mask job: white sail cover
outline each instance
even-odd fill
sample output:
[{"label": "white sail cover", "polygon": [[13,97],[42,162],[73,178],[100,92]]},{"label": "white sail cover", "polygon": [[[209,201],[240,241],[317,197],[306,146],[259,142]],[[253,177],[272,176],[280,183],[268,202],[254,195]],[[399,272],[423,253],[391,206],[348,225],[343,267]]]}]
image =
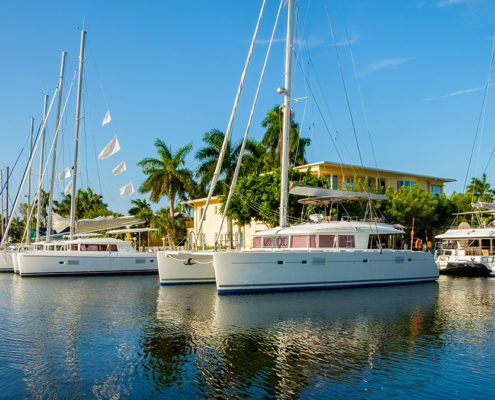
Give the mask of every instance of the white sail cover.
[{"label": "white sail cover", "polygon": [[70,168],[66,167],[68,168],[66,168],[58,174],[58,179],[61,180],[66,179],[71,177],[71,173]]},{"label": "white sail cover", "polygon": [[120,188],[120,196],[122,197],[126,197],[135,192],[131,181],[126,185]]},{"label": "white sail cover", "polygon": [[70,193],[71,193],[72,187],[72,180],[70,181],[69,182],[65,188],[64,193],[65,197],[66,196]]},{"label": "white sail cover", "polygon": [[[92,219],[83,219],[75,222],[75,233],[93,232],[97,231],[120,228],[142,224],[146,222],[134,216],[128,216],[118,217],[111,216],[107,217],[99,217]],[[61,232],[70,226],[70,218],[61,217],[59,214],[53,213],[52,229],[57,232]]]},{"label": "white sail cover", "polygon": [[120,150],[120,147],[117,136],[116,134],[113,139],[108,143],[100,153],[98,156],[98,159],[102,160],[107,158],[116,153]]},{"label": "white sail cover", "polygon": [[104,118],[102,122],[102,126],[103,126],[107,124],[112,120],[109,110],[107,110],[107,111]]},{"label": "white sail cover", "polygon": [[123,161],[117,165],[112,171],[113,175],[118,175],[127,170],[127,169],[125,161]]}]

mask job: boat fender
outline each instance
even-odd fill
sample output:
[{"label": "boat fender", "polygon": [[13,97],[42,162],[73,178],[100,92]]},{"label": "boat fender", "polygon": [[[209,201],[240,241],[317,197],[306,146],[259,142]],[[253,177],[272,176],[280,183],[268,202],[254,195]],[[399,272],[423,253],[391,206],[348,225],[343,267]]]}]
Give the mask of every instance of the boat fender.
[{"label": "boat fender", "polygon": [[192,265],[196,264],[196,261],[195,263],[193,258],[188,258],[185,262],[184,260],[184,265]]}]

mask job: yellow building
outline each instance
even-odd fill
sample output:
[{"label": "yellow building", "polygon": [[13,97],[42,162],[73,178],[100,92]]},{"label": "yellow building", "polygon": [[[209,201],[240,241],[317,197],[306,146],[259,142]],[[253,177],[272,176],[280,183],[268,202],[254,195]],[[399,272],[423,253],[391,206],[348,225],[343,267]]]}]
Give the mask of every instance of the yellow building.
[{"label": "yellow building", "polygon": [[[313,174],[327,179],[329,188],[335,189],[350,188],[358,179],[363,181],[367,178],[369,188],[379,188],[383,191],[389,186],[396,190],[402,186],[412,187],[415,183],[419,187],[435,196],[443,192],[444,183],[456,181],[451,179],[387,170],[370,168],[324,161],[296,167],[295,170],[302,171],[309,171]],[[211,200],[203,224],[202,231],[198,240],[198,247],[205,248],[214,246],[215,240],[222,217],[220,210],[221,206],[220,197],[214,196]],[[239,227],[233,220],[232,235],[233,248],[252,248],[252,238],[255,233],[268,228],[265,224],[253,220],[250,225]],[[206,198],[184,201],[182,204],[193,207],[194,213],[193,224],[188,224],[187,229],[189,239],[192,232],[196,232],[206,203]],[[228,247],[230,242],[227,225],[227,221],[224,221],[220,238],[221,246]]]},{"label": "yellow building", "polygon": [[436,196],[443,192],[444,183],[456,181],[453,179],[443,178],[417,174],[388,170],[371,168],[325,161],[295,167],[294,169],[298,171],[306,171],[309,169],[312,174],[325,178],[328,182],[328,188],[335,189],[345,189],[351,187],[358,179],[362,181],[367,179],[369,187],[373,189],[381,189],[383,192],[388,186],[395,190],[403,186],[413,187],[416,183],[418,187]]}]

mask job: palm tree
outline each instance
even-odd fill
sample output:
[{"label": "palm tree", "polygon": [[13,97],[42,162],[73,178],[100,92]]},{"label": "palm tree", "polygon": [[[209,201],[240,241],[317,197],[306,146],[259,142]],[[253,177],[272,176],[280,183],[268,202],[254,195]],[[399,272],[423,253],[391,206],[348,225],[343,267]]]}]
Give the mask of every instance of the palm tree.
[{"label": "palm tree", "polygon": [[[266,162],[271,165],[270,167],[272,168],[280,165],[282,142],[283,113],[281,107],[276,106],[267,113],[267,117],[262,122],[262,126],[267,129],[263,138],[262,142],[268,150]],[[300,138],[298,124],[293,121],[291,111],[291,125],[289,135],[289,160],[292,165],[300,165],[307,164],[307,160],[305,158],[306,147],[310,145],[312,139],[306,138]]]},{"label": "palm tree", "polygon": [[135,199],[130,202],[135,206],[128,210],[129,214],[137,217],[143,219],[148,226],[153,216],[153,212],[151,208],[149,203],[144,199]]},{"label": "palm tree", "polygon": [[[103,202],[103,196],[95,193],[89,187],[85,190],[79,189],[77,193],[77,197],[75,215],[76,218],[94,218],[100,216],[116,215],[112,211],[108,210],[108,204]],[[70,216],[71,200],[71,196],[69,193],[67,196],[63,196],[62,200],[58,201],[54,201],[54,212],[62,216]]]},{"label": "palm tree", "polygon": [[162,140],[156,138],[155,145],[157,150],[158,158],[145,158],[138,163],[143,169],[143,173],[148,176],[139,189],[140,193],[150,193],[149,200],[156,203],[164,196],[168,197],[169,205],[169,216],[171,225],[175,226],[175,201],[177,197],[182,198],[186,198],[186,194],[193,190],[194,184],[191,171],[184,167],[185,163],[185,158],[192,148],[192,143],[182,147],[174,153],[170,147],[165,144]]},{"label": "palm tree", "polygon": [[467,186],[467,192],[470,192],[478,201],[487,202],[492,202],[494,197],[495,191],[491,189],[490,184],[486,180],[486,175],[484,172],[481,179],[474,177],[471,179],[471,183]]}]

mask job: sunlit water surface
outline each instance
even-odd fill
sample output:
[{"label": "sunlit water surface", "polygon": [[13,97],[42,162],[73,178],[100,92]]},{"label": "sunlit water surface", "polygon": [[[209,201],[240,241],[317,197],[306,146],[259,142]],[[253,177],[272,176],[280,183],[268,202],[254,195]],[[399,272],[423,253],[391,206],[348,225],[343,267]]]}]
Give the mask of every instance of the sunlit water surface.
[{"label": "sunlit water surface", "polygon": [[0,274],[0,398],[227,398],[390,398],[495,398],[495,278],[468,279],[441,277],[438,283],[392,287],[230,296],[217,296],[215,285],[160,287],[156,276],[51,278],[22,278],[8,274]]}]

